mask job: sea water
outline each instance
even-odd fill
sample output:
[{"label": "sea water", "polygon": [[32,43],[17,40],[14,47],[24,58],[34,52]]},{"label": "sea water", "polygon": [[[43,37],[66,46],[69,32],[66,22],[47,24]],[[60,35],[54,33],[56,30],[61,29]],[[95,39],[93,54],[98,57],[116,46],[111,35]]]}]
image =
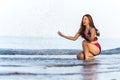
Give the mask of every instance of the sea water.
[{"label": "sea water", "polygon": [[120,47],[119,49],[120,43],[120,39],[103,39],[99,38],[99,43],[100,43],[102,47],[102,51],[101,55],[97,56],[96,56],[94,61],[86,62],[81,60],[77,60],[76,57],[76,56],[82,49],[81,44],[83,39],[79,39],[76,41],[72,41],[61,38],[44,38],[26,37],[0,37],[0,80],[119,80],[120,78],[119,76],[120,72],[120,62],[119,64],[120,58]]},{"label": "sea water", "polygon": [[[33,37],[0,37],[0,48],[4,48],[17,49],[82,49],[82,43],[83,39],[81,38],[77,39],[79,40],[73,41],[62,38],[49,38]],[[120,39],[108,38],[99,38],[99,43],[101,44],[102,50],[112,49],[117,48],[120,46]]]}]

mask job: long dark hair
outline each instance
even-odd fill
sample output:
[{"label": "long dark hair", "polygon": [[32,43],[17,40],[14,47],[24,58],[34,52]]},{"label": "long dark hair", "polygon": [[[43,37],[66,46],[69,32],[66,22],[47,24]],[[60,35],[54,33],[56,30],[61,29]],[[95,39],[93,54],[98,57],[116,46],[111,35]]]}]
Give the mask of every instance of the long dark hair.
[{"label": "long dark hair", "polygon": [[89,22],[89,26],[95,29],[97,37],[98,36],[100,36],[100,33],[99,33],[97,28],[95,26],[91,15],[89,14],[85,14],[82,18],[82,19],[79,31],[80,35],[84,38],[85,38],[84,32],[86,28],[84,24],[83,23],[83,18],[86,16],[88,18]]}]

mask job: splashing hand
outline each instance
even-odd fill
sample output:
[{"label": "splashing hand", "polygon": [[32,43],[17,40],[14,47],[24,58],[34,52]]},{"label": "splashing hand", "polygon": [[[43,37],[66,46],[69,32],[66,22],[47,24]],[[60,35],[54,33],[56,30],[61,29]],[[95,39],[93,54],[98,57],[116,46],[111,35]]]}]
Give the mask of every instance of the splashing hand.
[{"label": "splashing hand", "polygon": [[58,35],[62,37],[65,36],[59,31],[58,30]]}]

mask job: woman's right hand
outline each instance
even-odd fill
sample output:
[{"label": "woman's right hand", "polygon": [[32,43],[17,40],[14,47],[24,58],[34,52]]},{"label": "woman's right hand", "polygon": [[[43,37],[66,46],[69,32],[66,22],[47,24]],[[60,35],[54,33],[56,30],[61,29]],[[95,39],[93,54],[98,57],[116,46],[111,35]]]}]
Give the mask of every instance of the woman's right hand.
[{"label": "woman's right hand", "polygon": [[58,35],[62,37],[64,37],[63,32],[62,34],[59,30],[58,33]]}]

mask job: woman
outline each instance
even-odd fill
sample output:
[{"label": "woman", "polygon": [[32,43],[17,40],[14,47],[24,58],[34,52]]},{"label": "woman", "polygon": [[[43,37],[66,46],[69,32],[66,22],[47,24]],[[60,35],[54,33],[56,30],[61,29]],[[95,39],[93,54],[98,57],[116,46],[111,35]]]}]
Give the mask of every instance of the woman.
[{"label": "woman", "polygon": [[85,15],[84,15],[82,19],[81,24],[79,31],[74,35],[76,36],[67,36],[62,33],[59,31],[58,33],[60,36],[70,40],[74,40],[73,41],[77,40],[80,36],[86,40],[83,40],[82,44],[83,50],[83,52],[82,52],[77,55],[77,59],[89,61],[90,60],[95,58],[93,57],[99,54],[100,54],[101,50],[101,46],[99,45],[97,36],[101,36],[100,35],[93,22],[93,20],[91,16],[92,15],[87,14]]}]

